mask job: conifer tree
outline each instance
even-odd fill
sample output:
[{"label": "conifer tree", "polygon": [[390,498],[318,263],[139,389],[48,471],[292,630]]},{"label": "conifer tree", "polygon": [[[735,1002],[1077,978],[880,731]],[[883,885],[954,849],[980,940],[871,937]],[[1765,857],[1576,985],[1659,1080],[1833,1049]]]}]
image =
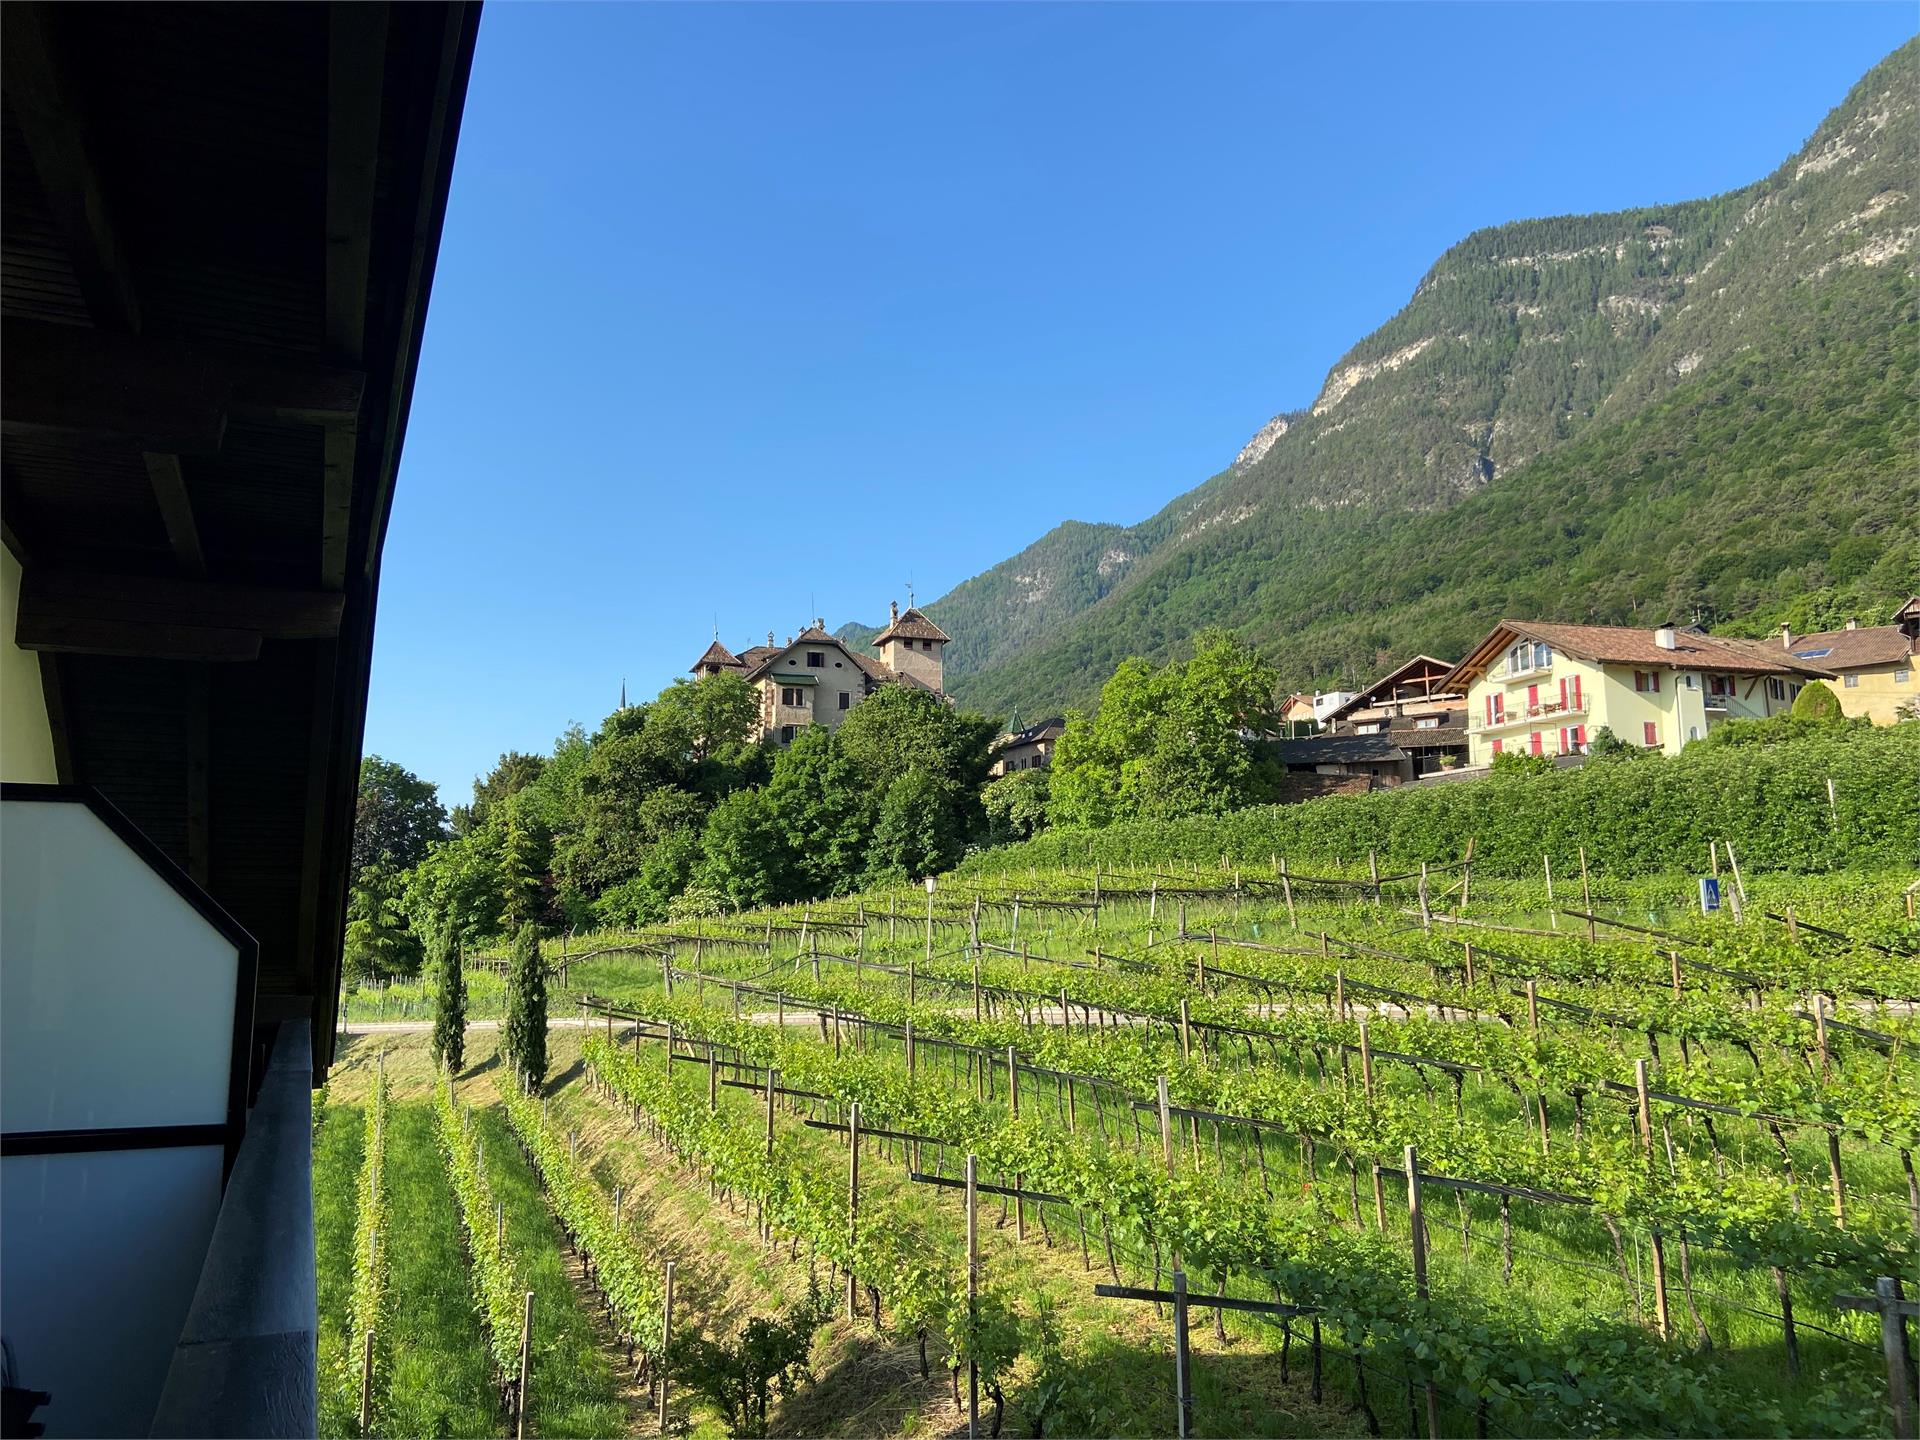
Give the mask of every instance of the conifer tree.
[{"label": "conifer tree", "polygon": [[466,1026],[466,989],[460,949],[450,920],[435,929],[432,941],[433,970],[436,984],[435,1015],[432,1048],[437,1061],[456,1077],[463,1067]]},{"label": "conifer tree", "polygon": [[516,805],[509,805],[501,861],[502,886],[505,905],[503,918],[508,928],[514,930],[534,920],[538,914],[541,902],[541,883],[546,863],[545,846],[536,822]]},{"label": "conifer tree", "polygon": [[516,1075],[528,1077],[535,1085],[543,1084],[547,1073],[547,998],[544,967],[535,927],[529,922],[521,927],[513,944],[508,985],[506,1022],[503,1047]]}]

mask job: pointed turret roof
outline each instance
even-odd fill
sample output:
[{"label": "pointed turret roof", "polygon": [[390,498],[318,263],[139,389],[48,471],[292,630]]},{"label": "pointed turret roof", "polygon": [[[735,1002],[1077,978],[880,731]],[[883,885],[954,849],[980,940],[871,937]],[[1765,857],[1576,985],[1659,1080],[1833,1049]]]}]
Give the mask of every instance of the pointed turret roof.
[{"label": "pointed turret roof", "polygon": [[889,625],[878,634],[871,643],[877,646],[892,638],[919,639],[950,641],[951,637],[936,625],[917,607],[911,607],[890,619]]},{"label": "pointed turret roof", "polygon": [[692,673],[699,673],[711,664],[726,667],[737,666],[742,662],[716,639],[710,645],[691,669]]}]

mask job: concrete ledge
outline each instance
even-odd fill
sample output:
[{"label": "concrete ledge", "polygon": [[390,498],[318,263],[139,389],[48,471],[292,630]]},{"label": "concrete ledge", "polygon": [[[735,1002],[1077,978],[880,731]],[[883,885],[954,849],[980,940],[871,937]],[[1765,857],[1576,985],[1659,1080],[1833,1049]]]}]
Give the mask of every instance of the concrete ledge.
[{"label": "concrete ledge", "polygon": [[224,1196],[210,1246],[150,1432],[155,1437],[313,1436],[317,1428],[317,1305],[311,1165],[311,1051],[308,1025],[303,1020],[280,1023],[265,1076]]}]

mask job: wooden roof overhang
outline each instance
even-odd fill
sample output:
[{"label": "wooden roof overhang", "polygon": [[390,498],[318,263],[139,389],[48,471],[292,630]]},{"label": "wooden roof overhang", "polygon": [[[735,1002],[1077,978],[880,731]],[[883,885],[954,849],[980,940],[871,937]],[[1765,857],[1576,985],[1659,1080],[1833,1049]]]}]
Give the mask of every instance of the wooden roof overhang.
[{"label": "wooden roof overhang", "polygon": [[318,1073],[331,1058],[353,816],[380,564],[478,23],[479,4],[12,5],[0,9],[0,522],[24,570],[15,643],[38,654],[60,781],[95,786],[259,940],[259,1021],[309,1018]]}]

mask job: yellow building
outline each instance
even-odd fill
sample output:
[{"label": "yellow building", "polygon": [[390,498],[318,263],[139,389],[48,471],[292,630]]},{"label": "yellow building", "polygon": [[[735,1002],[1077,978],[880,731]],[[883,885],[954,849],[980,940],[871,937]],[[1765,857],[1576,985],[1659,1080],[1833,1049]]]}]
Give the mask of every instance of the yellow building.
[{"label": "yellow building", "polygon": [[1902,718],[1914,718],[1920,705],[1920,683],[1915,680],[1916,661],[1920,659],[1920,597],[1911,598],[1896,612],[1892,625],[1860,627],[1851,622],[1843,630],[1795,636],[1783,625],[1780,646],[1796,659],[1830,668],[1839,678],[1831,685],[1846,715],[1868,717],[1874,724],[1891,724]]},{"label": "yellow building", "polygon": [[1484,766],[1505,751],[1551,756],[1585,753],[1594,734],[1603,727],[1623,742],[1674,753],[1728,719],[1760,718],[1786,711],[1807,679],[1833,679],[1833,672],[1768,642],[1711,637],[1668,625],[1650,629],[1504,620],[1446,678],[1444,689],[1466,693],[1470,764]]}]

